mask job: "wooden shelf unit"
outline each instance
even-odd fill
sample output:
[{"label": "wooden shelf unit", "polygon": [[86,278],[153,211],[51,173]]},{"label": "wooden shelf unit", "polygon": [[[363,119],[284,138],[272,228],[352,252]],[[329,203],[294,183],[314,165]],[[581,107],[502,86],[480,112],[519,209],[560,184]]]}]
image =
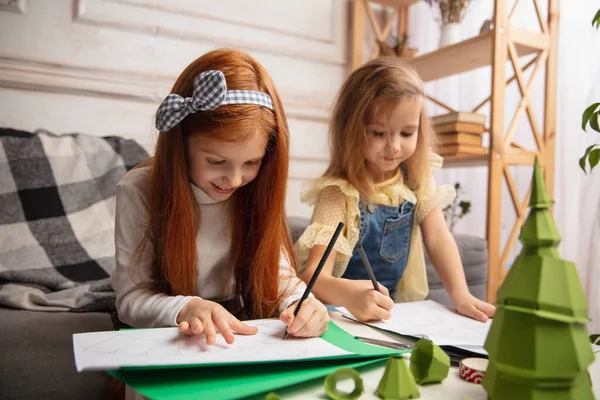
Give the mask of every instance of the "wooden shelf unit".
[{"label": "wooden shelf unit", "polygon": [[[492,49],[495,32],[491,31],[463,41],[414,58],[410,63],[419,73],[422,79],[427,82],[470,71],[479,68],[492,65]],[[530,42],[524,43],[514,42],[518,57],[537,53],[548,48],[548,39],[541,34],[518,28],[509,30],[509,37],[530,37],[535,39]]]},{"label": "wooden shelf unit", "polygon": [[[444,168],[488,167],[486,235],[488,254],[487,300],[493,302],[506,273],[505,268],[527,213],[529,192],[522,199],[517,190],[509,167],[520,165],[532,165],[536,156],[544,171],[548,192],[553,195],[556,121],[557,59],[560,0],[548,0],[547,14],[543,15],[539,0],[521,0],[533,2],[541,30],[537,32],[510,25],[519,0],[508,13],[506,0],[494,0],[494,30],[463,41],[416,57],[409,62],[419,73],[424,81],[428,82],[471,71],[486,66],[491,66],[492,83],[490,96],[469,111],[476,112],[489,102],[491,107],[490,122],[488,131],[490,136],[488,155],[456,155],[444,157]],[[365,20],[369,21],[377,40],[387,40],[396,21],[395,37],[402,37],[408,30],[408,7],[419,0],[353,0],[351,69],[355,69],[366,61],[379,56],[378,46],[374,44],[368,60],[364,60]],[[516,221],[509,235],[505,247],[501,248],[500,228],[502,204],[502,181],[506,182],[516,214]],[[538,122],[530,103],[530,89],[543,65],[545,68],[545,85],[543,121]],[[536,143],[535,151],[528,151],[512,142],[522,114],[527,114],[530,129]],[[510,123],[505,127],[505,100],[506,86],[516,80],[522,97]],[[381,27],[374,16],[370,4],[378,4],[394,9],[391,18]],[[449,111],[455,111],[453,108],[428,95],[428,99]],[[507,78],[506,60],[511,62],[515,73]],[[523,74],[528,68],[534,68],[528,83],[524,80]],[[526,65],[520,65],[524,56],[532,58]]]}]

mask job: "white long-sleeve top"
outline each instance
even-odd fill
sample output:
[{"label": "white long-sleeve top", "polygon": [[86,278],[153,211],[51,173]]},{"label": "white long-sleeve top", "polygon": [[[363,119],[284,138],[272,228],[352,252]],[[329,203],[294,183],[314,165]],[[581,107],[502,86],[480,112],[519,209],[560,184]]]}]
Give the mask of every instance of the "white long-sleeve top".
[{"label": "white long-sleeve top", "polygon": [[[153,246],[149,240],[138,258],[136,253],[148,226],[149,173],[151,169],[147,167],[134,169],[127,173],[117,185],[116,192],[116,218],[115,233],[116,265],[112,275],[112,285],[116,293],[116,306],[120,320],[133,327],[152,327],[175,326],[178,313],[187,302],[195,297],[216,301],[234,298],[234,258],[231,249],[232,228],[230,223],[228,201],[215,201],[199,188],[191,184],[201,215],[201,224],[196,238],[198,277],[198,296],[172,296],[149,289],[151,278],[150,268],[153,257]],[[280,311],[284,310],[301,297],[306,286],[297,276],[284,252],[282,251],[279,273],[279,295],[284,298],[280,306]]]}]

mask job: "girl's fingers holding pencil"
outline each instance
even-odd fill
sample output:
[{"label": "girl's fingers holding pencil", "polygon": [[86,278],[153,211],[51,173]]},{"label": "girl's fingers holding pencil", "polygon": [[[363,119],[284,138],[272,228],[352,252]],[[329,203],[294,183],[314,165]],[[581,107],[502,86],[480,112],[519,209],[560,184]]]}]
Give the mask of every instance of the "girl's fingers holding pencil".
[{"label": "girl's fingers holding pencil", "polygon": [[[291,324],[287,324],[288,333],[297,337],[310,337],[319,336],[327,329],[329,317],[326,307],[319,301],[313,298],[307,298],[302,304],[297,315],[292,319]],[[293,317],[293,312],[295,309],[296,303],[295,303],[282,313],[281,319],[285,322],[285,313],[291,312]]]},{"label": "girl's fingers holding pencil", "polygon": [[386,309],[376,304],[373,304],[370,308],[369,313],[371,317],[368,319],[376,321],[389,319],[392,317],[391,316],[390,312]]},{"label": "girl's fingers holding pencil", "polygon": [[379,306],[389,311],[390,310],[394,307],[394,301],[387,295],[381,294],[383,293],[379,293],[375,292],[373,298],[374,302]]},{"label": "girl's fingers holding pencil", "polygon": [[280,314],[279,318],[286,326],[290,326],[294,318],[293,314],[296,303],[297,302],[293,303],[293,307],[289,307]]},{"label": "girl's fingers holding pencil", "polygon": [[380,288],[381,293],[388,297],[389,297],[389,290],[382,284],[378,282],[379,290]]},{"label": "girl's fingers holding pencil", "polygon": [[318,337],[322,335],[326,332],[329,320],[329,314],[323,315],[319,312],[315,312],[311,318],[307,322],[294,336],[301,337]]}]

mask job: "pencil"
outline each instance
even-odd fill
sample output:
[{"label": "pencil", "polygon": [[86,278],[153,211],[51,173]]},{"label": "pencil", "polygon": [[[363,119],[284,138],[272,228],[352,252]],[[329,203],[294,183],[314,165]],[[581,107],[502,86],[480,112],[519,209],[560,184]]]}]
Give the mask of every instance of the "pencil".
[{"label": "pencil", "polygon": [[[309,295],[312,289],[332,250],[344,226],[344,225],[341,221],[337,227],[327,247],[304,292],[300,300],[297,304],[294,313],[296,317],[302,304],[306,299]],[[287,328],[286,328],[283,339],[287,339],[288,333]]]},{"label": "pencil", "polygon": [[379,286],[371,266],[363,247],[362,244],[358,244],[357,246],[359,253],[368,275],[376,291],[380,292]]}]

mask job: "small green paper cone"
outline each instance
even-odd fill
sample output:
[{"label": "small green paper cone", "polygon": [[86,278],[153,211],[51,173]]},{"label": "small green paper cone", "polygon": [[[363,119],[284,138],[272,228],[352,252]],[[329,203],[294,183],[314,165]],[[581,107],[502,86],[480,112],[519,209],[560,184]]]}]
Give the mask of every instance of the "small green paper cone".
[{"label": "small green paper cone", "polygon": [[400,356],[392,356],[388,358],[385,371],[377,389],[377,395],[383,399],[392,399],[397,400],[414,399],[421,397],[416,384],[416,383],[411,372],[410,372],[405,360]]},{"label": "small green paper cone", "polygon": [[420,385],[438,383],[442,382],[447,377],[450,366],[450,358],[442,349],[431,341],[426,339],[420,339],[416,344],[412,352],[410,360],[410,369],[415,379],[416,383]]},{"label": "small green paper cone", "polygon": [[[325,378],[325,392],[330,399],[335,400],[354,400],[359,398],[364,393],[364,385],[362,379],[357,371],[351,368],[340,368]],[[352,379],[354,381],[355,387],[353,391],[349,393],[338,390],[337,387],[338,382],[348,378]]]}]

